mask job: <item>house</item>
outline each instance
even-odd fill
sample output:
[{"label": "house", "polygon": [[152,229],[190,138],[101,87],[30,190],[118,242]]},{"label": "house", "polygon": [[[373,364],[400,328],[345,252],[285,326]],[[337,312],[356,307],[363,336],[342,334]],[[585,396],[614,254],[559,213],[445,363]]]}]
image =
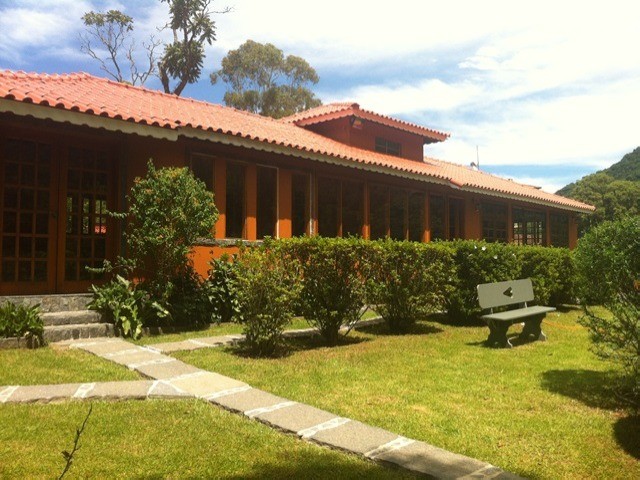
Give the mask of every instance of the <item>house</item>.
[{"label": "house", "polygon": [[121,227],[104,212],[124,209],[125,196],[135,177],[144,175],[149,157],[159,166],[187,166],[214,191],[220,215],[215,231],[216,243],[193,246],[196,268],[204,273],[207,260],[229,246],[229,239],[258,240],[266,236],[285,237],[307,234],[331,236],[361,235],[366,238],[389,237],[423,242],[458,238],[575,247],[577,237],[576,214],[593,211],[593,207],[502,178],[423,156],[423,145],[447,140],[448,134],[365,110],[355,103],[328,104],[278,121],[221,106],[122,84],[85,74],[53,75],[0,71],[0,171],[2,176],[0,202],[0,295],[81,292],[99,278],[84,267],[101,265],[104,258],[112,258],[122,249]]}]

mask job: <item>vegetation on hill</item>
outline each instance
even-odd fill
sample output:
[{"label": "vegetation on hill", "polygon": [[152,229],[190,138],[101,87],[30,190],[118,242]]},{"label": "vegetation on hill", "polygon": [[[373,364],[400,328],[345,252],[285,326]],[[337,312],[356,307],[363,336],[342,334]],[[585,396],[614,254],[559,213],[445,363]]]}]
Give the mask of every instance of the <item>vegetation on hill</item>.
[{"label": "vegetation on hill", "polygon": [[557,194],[585,202],[596,206],[595,214],[582,216],[579,223],[580,234],[605,221],[613,221],[627,216],[640,214],[640,146],[633,151],[627,154],[617,163],[608,168],[585,177],[562,188]]}]

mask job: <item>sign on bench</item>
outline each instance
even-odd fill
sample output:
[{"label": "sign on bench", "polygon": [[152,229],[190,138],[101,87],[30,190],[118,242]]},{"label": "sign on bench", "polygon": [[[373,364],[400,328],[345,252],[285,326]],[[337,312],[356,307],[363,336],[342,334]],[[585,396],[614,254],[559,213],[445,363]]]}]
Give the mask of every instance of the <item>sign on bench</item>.
[{"label": "sign on bench", "polygon": [[[528,302],[534,301],[534,294],[531,279],[509,281],[483,284],[477,286],[478,299],[480,307],[484,310],[489,310],[489,313],[480,317],[486,321],[490,331],[487,341],[487,345],[508,348],[513,347],[507,336],[508,328],[515,323],[524,323],[524,327],[520,337],[523,341],[531,339],[545,341],[546,337],[541,329],[541,323],[548,312],[555,311],[555,308],[543,306],[528,306]],[[516,305],[517,308],[494,313],[494,308],[505,307],[511,307]]]}]

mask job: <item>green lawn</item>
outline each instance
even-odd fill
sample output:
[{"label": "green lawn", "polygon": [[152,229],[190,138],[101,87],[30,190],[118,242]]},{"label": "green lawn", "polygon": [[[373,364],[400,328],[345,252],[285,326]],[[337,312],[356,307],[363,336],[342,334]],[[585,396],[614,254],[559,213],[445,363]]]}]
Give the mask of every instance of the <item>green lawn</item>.
[{"label": "green lawn", "polygon": [[[150,400],[112,403],[96,402],[68,478],[191,478],[240,479],[382,479],[415,478],[398,470],[379,466],[356,457],[313,445],[197,400],[171,401]],[[60,452],[71,448],[76,428],[83,420],[88,410],[87,403],[74,402],[48,405],[0,405],[0,478],[57,478],[65,465]]]},{"label": "green lawn", "polygon": [[518,346],[510,350],[486,349],[482,344],[488,333],[486,327],[459,327],[433,322],[419,323],[415,334],[400,336],[387,335],[382,327],[371,328],[364,332],[351,332],[351,340],[336,348],[324,348],[315,340],[297,341],[290,356],[278,359],[253,359],[234,354],[233,349],[212,349],[178,353],[178,357],[189,363],[233,377],[286,398],[303,402],[460,453],[481,459],[528,478],[640,478],[640,419],[628,417],[619,409],[606,385],[611,375],[611,366],[596,359],[590,351],[586,331],[576,323],[580,311],[549,314],[542,327],[550,340]]},{"label": "green lawn", "polygon": [[135,380],[140,378],[138,374],[118,365],[103,360],[93,355],[83,351],[66,349],[64,350],[45,347],[32,350],[21,349],[9,350],[0,350],[0,386],[72,383],[78,383],[102,381]]}]

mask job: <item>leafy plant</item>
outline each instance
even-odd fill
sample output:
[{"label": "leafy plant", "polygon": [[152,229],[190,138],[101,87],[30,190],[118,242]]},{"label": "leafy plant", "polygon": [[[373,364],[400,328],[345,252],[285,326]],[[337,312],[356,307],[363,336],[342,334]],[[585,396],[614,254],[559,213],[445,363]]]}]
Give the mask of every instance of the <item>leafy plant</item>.
[{"label": "leafy plant", "polygon": [[40,346],[43,342],[44,326],[42,318],[40,316],[40,305],[31,306],[19,305],[9,302],[0,305],[0,337],[26,337],[32,346]]},{"label": "leafy plant", "polygon": [[93,297],[87,308],[103,313],[122,333],[124,337],[140,338],[145,317],[153,312],[161,316],[165,316],[169,313],[159,304],[150,300],[144,289],[119,275],[116,275],[112,281],[100,286],[92,285]]},{"label": "leafy plant", "polygon": [[206,291],[207,296],[212,308],[212,320],[219,322],[229,322],[239,315],[240,311],[238,299],[238,284],[237,275],[238,265],[232,258],[225,254],[221,258],[211,260],[210,264],[209,276],[203,287]]},{"label": "leafy plant", "polygon": [[375,305],[376,310],[384,319],[393,333],[407,332],[418,320],[428,314],[443,308],[449,284],[448,278],[453,268],[453,258],[450,250],[439,245],[431,245],[419,243],[386,240],[371,242],[371,251],[367,256],[368,260],[368,302]]},{"label": "leafy plant", "polygon": [[281,251],[267,248],[242,250],[238,259],[237,280],[239,313],[238,320],[243,326],[246,344],[252,353],[259,356],[270,356],[276,354],[283,343],[283,330],[290,322],[293,315],[293,305],[299,289],[297,263]]}]

